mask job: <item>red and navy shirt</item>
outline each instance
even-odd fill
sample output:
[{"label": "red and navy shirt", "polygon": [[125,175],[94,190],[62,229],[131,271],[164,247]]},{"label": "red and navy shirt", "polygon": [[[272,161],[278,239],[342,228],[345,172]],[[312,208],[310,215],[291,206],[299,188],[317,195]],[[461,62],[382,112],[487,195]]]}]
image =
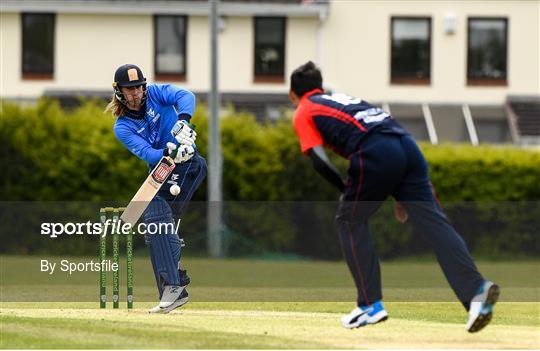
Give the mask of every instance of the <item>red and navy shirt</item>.
[{"label": "red and navy shirt", "polygon": [[307,154],[308,150],[316,146],[325,146],[333,150],[340,155],[347,158],[352,154],[358,151],[359,145],[368,133],[376,131],[403,135],[407,133],[387,112],[360,99],[339,93],[325,94],[321,89],[315,89],[302,96],[294,116],[294,127],[300,142],[302,153]]}]

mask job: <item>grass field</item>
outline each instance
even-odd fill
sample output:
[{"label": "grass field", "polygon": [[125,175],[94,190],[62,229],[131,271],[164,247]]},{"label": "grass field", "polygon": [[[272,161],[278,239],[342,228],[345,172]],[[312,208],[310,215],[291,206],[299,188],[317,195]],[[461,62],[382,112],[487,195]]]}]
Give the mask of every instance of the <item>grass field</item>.
[{"label": "grass field", "polygon": [[146,309],[156,304],[153,279],[148,262],[141,256],[135,263],[135,310],[127,311],[123,302],[120,310],[98,308],[97,272],[70,276],[58,274],[48,276],[38,271],[40,257],[24,257],[2,256],[2,304],[0,308],[1,326],[1,348],[81,348],[98,349],[221,348],[280,349],[309,348],[320,349],[335,348],[540,348],[540,313],[538,271],[538,261],[504,262],[479,262],[479,269],[502,286],[501,302],[497,306],[493,322],[479,334],[469,334],[464,329],[467,314],[453,296],[436,264],[430,261],[422,262],[399,261],[382,263],[385,304],[391,318],[382,324],[354,330],[342,329],[338,318],[353,307],[354,293],[351,279],[343,263],[333,262],[187,259],[185,264],[193,278],[190,288],[191,301],[185,307],[168,315],[148,315]]}]

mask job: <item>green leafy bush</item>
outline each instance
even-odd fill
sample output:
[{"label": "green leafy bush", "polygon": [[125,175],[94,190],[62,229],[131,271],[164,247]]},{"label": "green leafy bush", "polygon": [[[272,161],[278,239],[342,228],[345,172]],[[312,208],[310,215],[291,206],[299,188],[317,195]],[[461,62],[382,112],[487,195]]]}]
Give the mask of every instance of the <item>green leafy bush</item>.
[{"label": "green leafy bush", "polygon": [[6,166],[2,176],[1,196],[3,200],[39,200],[43,201],[64,200],[82,200],[91,201],[129,199],[147,175],[147,167],[119,144],[112,131],[114,121],[112,117],[103,113],[102,107],[95,102],[90,102],[73,111],[63,111],[55,100],[41,99],[35,107],[24,107],[2,102],[1,124],[2,164]]},{"label": "green leafy bush", "polygon": [[422,144],[422,149],[430,165],[430,176],[438,194],[442,200],[457,201],[497,201],[540,200],[540,152],[528,151],[512,147],[455,145],[447,145],[437,146]]},{"label": "green leafy bush", "polygon": [[[315,173],[308,158],[302,154],[289,117],[274,123],[258,123],[251,114],[236,112],[230,107],[221,119],[223,166],[223,196],[226,201],[239,201],[225,206],[227,224],[232,234],[231,241],[244,245],[247,241],[271,251],[326,258],[341,257],[333,222],[333,214],[339,194]],[[144,162],[136,158],[117,141],[112,130],[114,118],[103,113],[103,103],[91,100],[72,110],[62,110],[55,100],[42,99],[35,106],[25,107],[2,101],[0,113],[1,132],[0,136],[2,165],[0,193],[2,201],[128,201],[146,177],[148,170]],[[430,166],[431,178],[437,193],[457,229],[473,249],[484,254],[538,253],[540,249],[538,235],[538,201],[540,197],[540,153],[511,147],[420,144]],[[372,222],[376,244],[382,257],[419,253],[428,245],[412,233],[412,229],[394,222],[391,205],[386,203]],[[208,118],[205,106],[199,105],[192,121],[197,127],[199,153],[207,155]],[[204,211],[195,211],[191,218],[188,213],[185,223],[204,223]],[[193,200],[205,201],[207,195],[204,182]],[[345,174],[348,161],[332,156],[339,169]],[[77,246],[72,249],[81,253],[95,251],[94,247],[86,248]],[[25,250],[33,251],[30,243]]]}]

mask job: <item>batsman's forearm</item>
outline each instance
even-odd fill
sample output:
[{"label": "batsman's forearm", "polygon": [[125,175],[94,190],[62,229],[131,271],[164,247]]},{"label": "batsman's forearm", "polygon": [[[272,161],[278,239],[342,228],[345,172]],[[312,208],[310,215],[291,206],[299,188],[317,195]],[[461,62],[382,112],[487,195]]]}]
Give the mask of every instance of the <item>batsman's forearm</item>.
[{"label": "batsman's forearm", "polygon": [[192,116],[186,113],[181,113],[178,115],[178,119],[181,120],[183,120],[189,123],[192,117]]}]

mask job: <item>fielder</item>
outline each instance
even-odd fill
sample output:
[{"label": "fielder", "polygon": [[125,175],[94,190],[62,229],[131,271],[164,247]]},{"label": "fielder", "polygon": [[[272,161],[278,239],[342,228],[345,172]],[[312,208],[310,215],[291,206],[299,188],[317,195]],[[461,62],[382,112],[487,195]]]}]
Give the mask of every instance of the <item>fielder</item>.
[{"label": "fielder", "polygon": [[[119,141],[130,151],[148,164],[151,171],[163,156],[171,156],[177,166],[143,213],[142,218],[146,223],[173,223],[180,218],[192,196],[206,176],[207,172],[206,162],[197,152],[195,148],[196,133],[190,127],[189,122],[195,109],[195,96],[190,91],[168,84],[148,84],[140,68],[131,64],[119,66],[114,75],[114,92],[111,100],[106,109],[117,118],[114,127],[114,132]],[[145,233],[145,242],[149,250],[156,281],[160,302],[157,306],[149,310],[150,313],[167,313],[183,305],[188,302],[188,293],[186,288],[190,281],[187,271],[180,269],[181,241],[177,233],[169,232],[151,235]],[[180,193],[173,196],[171,187],[176,190],[180,187]],[[171,133],[173,127],[177,133],[175,138]]]},{"label": "fielder", "polygon": [[[294,117],[294,127],[300,142],[302,152],[311,158],[315,169],[341,192],[336,220],[342,251],[357,287],[357,307],[340,319],[344,328],[355,328],[384,321],[389,317],[383,306],[379,259],[375,251],[373,238],[369,226],[369,219],[390,195],[400,203],[396,205],[396,217],[401,221],[410,220],[419,232],[423,233],[432,246],[447,280],[460,301],[470,314],[465,328],[470,332],[477,332],[486,326],[492,318],[493,306],[499,297],[499,287],[494,283],[484,279],[477,269],[464,242],[448,221],[433,192],[428,175],[428,165],[415,141],[387,112],[360,99],[342,94],[325,94],[322,88],[322,76],[320,71],[311,61],[299,67],[292,73],[289,96],[296,109]],[[323,146],[330,148],[350,161],[347,182],[343,182],[339,173],[325,153]]]}]

